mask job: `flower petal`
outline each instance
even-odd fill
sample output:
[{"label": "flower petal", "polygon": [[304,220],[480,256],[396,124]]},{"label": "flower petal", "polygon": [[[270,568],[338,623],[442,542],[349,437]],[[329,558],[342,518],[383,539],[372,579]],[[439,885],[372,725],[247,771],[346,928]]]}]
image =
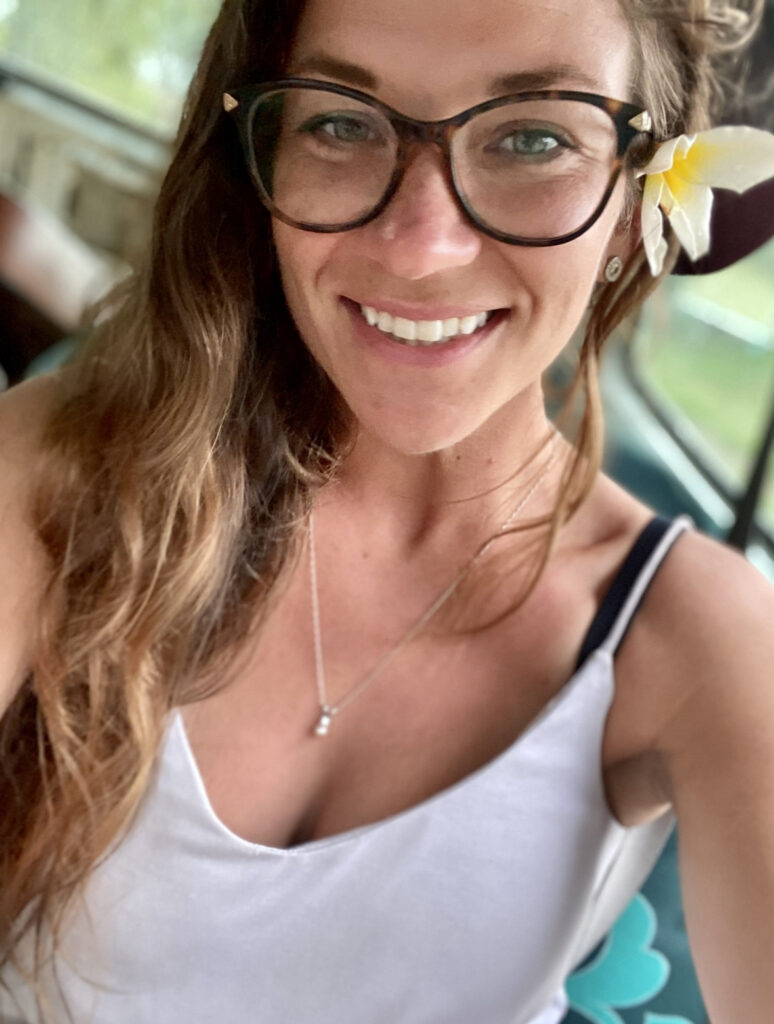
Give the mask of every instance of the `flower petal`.
[{"label": "flower petal", "polygon": [[723,126],[697,133],[693,146],[679,168],[681,175],[694,182],[709,186],[731,189],[741,193],[765,180],[774,176],[774,134],[746,126]]},{"label": "flower petal", "polygon": [[661,143],[648,164],[636,173],[636,178],[645,175],[662,173],[671,169],[675,161],[689,152],[693,144],[695,136],[682,135]]},{"label": "flower petal", "polygon": [[664,183],[662,174],[650,173],[646,179],[643,194],[641,212],[642,240],[652,274],[655,278],[661,274],[667,249],[667,245],[663,235],[663,217],[660,209],[660,205]]},{"label": "flower petal", "polygon": [[710,246],[710,225],[713,196],[712,190],[707,185],[686,185],[683,180],[678,195],[672,194],[672,204],[668,218],[681,244],[693,261],[708,253]]}]

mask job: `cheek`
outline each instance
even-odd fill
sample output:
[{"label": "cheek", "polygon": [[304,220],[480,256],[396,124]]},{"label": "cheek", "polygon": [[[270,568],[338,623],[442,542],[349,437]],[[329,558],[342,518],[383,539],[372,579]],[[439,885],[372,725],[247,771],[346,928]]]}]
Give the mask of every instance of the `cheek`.
[{"label": "cheek", "polygon": [[[532,270],[534,285],[531,290],[535,301],[535,311],[550,319],[554,326],[569,325],[570,333],[574,330],[589,305],[600,277],[600,272],[609,254],[617,250],[612,244],[621,211],[619,203],[612,204],[593,227],[577,239],[559,246],[532,250]],[[619,255],[625,258],[628,254],[621,245]]]},{"label": "cheek", "polygon": [[304,340],[313,352],[317,348],[315,341],[315,325],[320,314],[319,301],[316,285],[324,269],[331,246],[330,240],[325,236],[302,231],[276,221],[273,228],[274,242],[283,289],[290,312]]},{"label": "cheek", "polygon": [[314,247],[307,244],[302,232],[275,220],[273,227],[273,238],[282,282],[285,295],[292,312],[296,314],[295,306],[309,290],[309,283],[314,279],[315,271]]},{"label": "cheek", "polygon": [[528,304],[524,312],[536,323],[543,326],[542,336],[546,330],[552,333],[552,342],[560,345],[568,340],[588,306],[596,280],[600,249],[581,238],[565,245],[531,250],[528,257],[528,263],[522,278],[526,285],[525,292]]}]

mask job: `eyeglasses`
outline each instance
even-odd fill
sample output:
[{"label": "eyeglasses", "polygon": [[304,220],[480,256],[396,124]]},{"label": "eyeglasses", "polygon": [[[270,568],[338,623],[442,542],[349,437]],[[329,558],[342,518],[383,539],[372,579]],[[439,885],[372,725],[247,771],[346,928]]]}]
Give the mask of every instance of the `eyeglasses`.
[{"label": "eyeglasses", "polygon": [[362,226],[382,213],[401,184],[412,144],[429,142],[439,146],[445,158],[447,176],[461,209],[480,230],[501,241],[515,245],[548,246],[566,243],[588,230],[601,215],[612,194],[633,141],[652,134],[651,116],[641,107],[589,93],[572,91],[527,92],[488,100],[441,121],[420,121],[403,115],[369,95],[347,87],[301,78],[238,87],[223,96],[224,109],[235,117],[248,167],[262,201],[274,216],[295,227],[314,232],[340,232]]}]

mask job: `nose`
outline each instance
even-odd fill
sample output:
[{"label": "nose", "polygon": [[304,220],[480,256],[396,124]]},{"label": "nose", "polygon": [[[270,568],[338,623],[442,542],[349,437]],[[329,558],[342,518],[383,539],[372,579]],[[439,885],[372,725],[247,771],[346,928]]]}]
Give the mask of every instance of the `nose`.
[{"label": "nose", "polygon": [[364,226],[371,257],[393,276],[417,280],[441,271],[466,266],[474,261],[481,249],[482,235],[466,217],[457,202],[448,179],[442,155],[434,146],[422,145],[411,155],[399,188],[384,211],[372,222]]}]

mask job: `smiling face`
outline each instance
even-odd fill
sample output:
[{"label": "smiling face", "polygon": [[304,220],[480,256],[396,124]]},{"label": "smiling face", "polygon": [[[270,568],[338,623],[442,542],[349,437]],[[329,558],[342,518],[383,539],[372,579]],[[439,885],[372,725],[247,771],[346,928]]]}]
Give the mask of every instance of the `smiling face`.
[{"label": "smiling face", "polygon": [[[362,428],[397,451],[412,453],[440,451],[475,435],[486,424],[505,417],[511,430],[541,407],[540,376],[567,343],[581,319],[608,255],[626,255],[627,238],[615,231],[623,206],[623,178],[600,219],[581,237],[553,248],[511,246],[483,234],[464,215],[451,192],[440,150],[428,145],[413,147],[401,186],[386,209],[372,222],[346,232],[318,235],[274,220],[274,236],[288,305],[304,340],[337,387]],[[630,40],[616,0],[476,0],[447,0],[441,14],[436,0],[309,0],[297,31],[287,73],[356,87],[414,119],[439,120],[504,92],[501,79],[516,75],[540,83],[530,87],[580,90],[625,100],[629,98]],[[405,322],[383,318],[380,325],[401,334],[416,330],[404,321],[421,321],[420,337],[433,338],[439,321],[478,317],[460,325],[474,333],[432,346],[406,345],[368,324],[361,305]],[[482,328],[479,315],[497,311]]]}]

